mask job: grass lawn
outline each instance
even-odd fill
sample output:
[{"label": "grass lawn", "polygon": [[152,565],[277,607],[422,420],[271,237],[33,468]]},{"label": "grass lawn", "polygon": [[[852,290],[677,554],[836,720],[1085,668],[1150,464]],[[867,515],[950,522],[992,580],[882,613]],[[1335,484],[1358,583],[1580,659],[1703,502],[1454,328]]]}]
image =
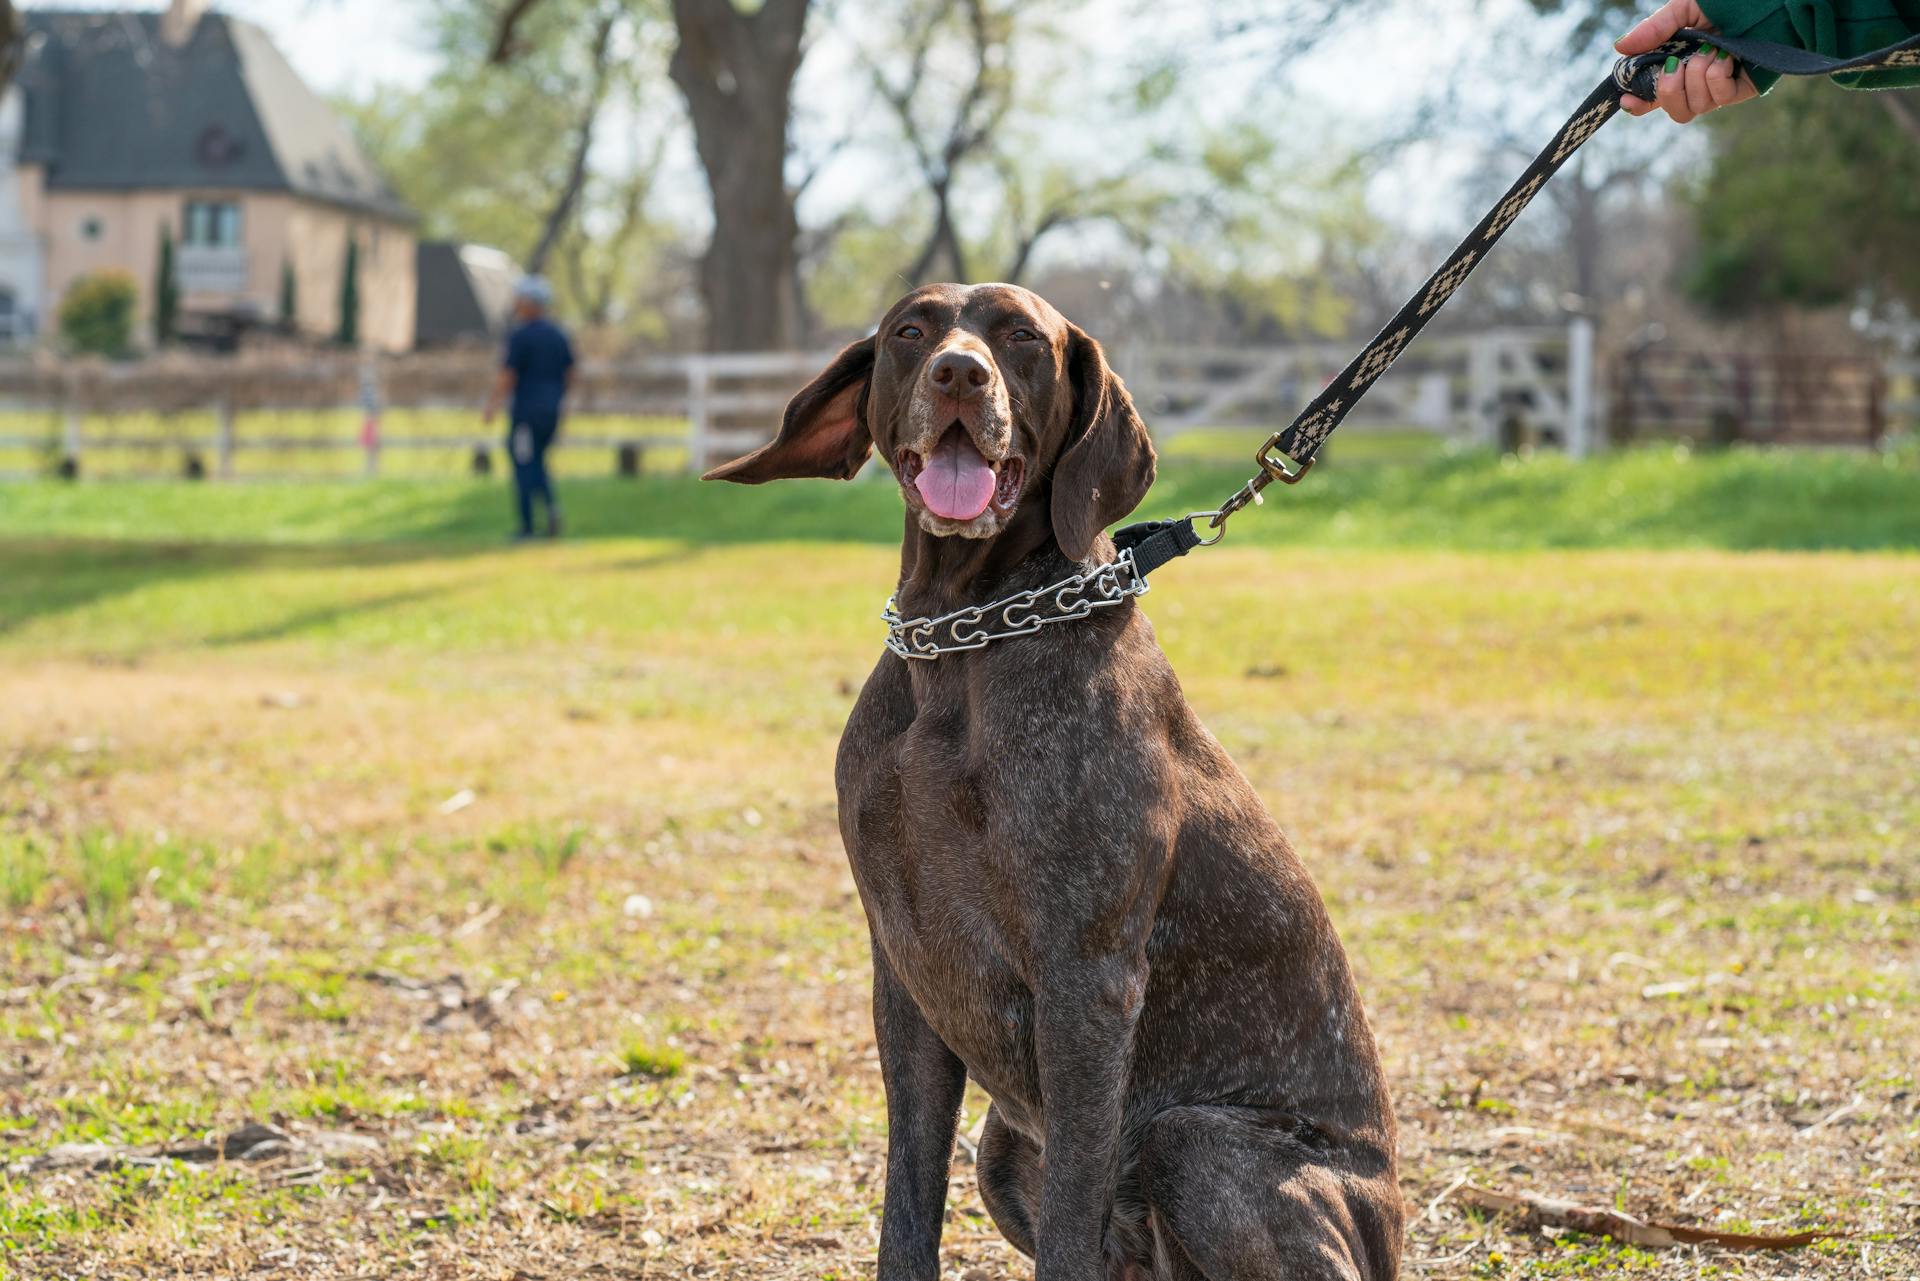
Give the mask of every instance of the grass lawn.
[{"label": "grass lawn", "polygon": [[[1360,436],[1296,487],[1270,487],[1265,505],[1233,522],[1233,545],[1374,549],[1423,547],[1483,550],[1549,548],[1920,549],[1920,454],[1910,449],[1886,454],[1746,449],[1704,454],[1666,447],[1631,450],[1579,464],[1557,455],[1502,459],[1480,452],[1424,452]],[[126,481],[0,484],[0,538],[73,537],[195,542],[316,544],[380,541],[484,544],[497,541],[510,525],[505,480],[437,479],[228,484]],[[738,543],[780,538],[897,545],[900,506],[886,475],[871,465],[851,484],[824,481],[748,487],[690,483],[684,476],[562,478],[571,535]],[[1142,518],[1213,508],[1247,479],[1260,433],[1241,433],[1248,462],[1200,462],[1172,454],[1140,513]]]},{"label": "grass lawn", "polygon": [[[461,484],[0,487],[0,1277],[870,1277],[883,1175],[884,1113],[868,1009],[865,929],[835,828],[830,762],[841,722],[879,650],[876,615],[894,574],[895,498],[879,483],[738,489],[608,481],[569,490],[579,541],[504,548],[501,490]],[[1331,466],[1237,522],[1229,543],[1163,571],[1144,603],[1194,702],[1286,826],[1318,880],[1354,960],[1398,1100],[1413,1277],[1913,1277],[1920,1265],[1920,577],[1920,479],[1910,464],[1746,453],[1685,461],[1635,453],[1591,467],[1440,458],[1373,472]],[[1462,1177],[1671,1221],[1775,1233],[1815,1225],[1848,1234],[1794,1254],[1640,1250],[1475,1214],[1437,1197]],[[985,1220],[964,1146],[955,1160],[944,1259],[949,1276],[1031,1276]],[[1189,509],[1238,474],[1172,468],[1146,514]]]}]

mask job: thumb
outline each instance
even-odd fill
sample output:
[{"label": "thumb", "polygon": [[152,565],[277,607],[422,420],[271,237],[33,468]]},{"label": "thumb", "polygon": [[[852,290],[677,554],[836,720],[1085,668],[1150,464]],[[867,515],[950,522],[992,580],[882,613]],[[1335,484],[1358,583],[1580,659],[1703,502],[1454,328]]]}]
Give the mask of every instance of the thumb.
[{"label": "thumb", "polygon": [[1695,0],[1671,0],[1657,11],[1639,23],[1616,43],[1617,52],[1629,55],[1649,52],[1671,39],[1681,28],[1691,26],[1698,28],[1705,25],[1705,19]]}]

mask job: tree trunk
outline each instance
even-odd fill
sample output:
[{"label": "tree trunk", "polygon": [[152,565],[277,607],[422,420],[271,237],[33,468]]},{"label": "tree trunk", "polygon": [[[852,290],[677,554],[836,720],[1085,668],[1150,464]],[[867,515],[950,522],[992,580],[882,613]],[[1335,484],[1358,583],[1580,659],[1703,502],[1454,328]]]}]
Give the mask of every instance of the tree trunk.
[{"label": "tree trunk", "polygon": [[742,12],[729,0],[671,0],[680,39],[668,70],[686,99],[700,158],[711,188],[715,229],[701,266],[701,285],[708,313],[708,348],[717,352],[786,349],[800,330],[799,301],[795,287],[797,220],[785,178],[791,86],[800,63],[808,0],[768,0],[752,13]]},{"label": "tree trunk", "polygon": [[0,94],[10,86],[18,67],[22,51],[22,32],[19,17],[11,0],[0,0]]}]

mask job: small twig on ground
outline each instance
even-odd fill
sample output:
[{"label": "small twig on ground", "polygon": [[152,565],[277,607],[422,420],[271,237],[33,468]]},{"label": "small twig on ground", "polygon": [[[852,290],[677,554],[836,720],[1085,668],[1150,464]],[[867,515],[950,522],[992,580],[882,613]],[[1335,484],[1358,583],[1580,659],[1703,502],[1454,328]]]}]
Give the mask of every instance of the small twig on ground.
[{"label": "small twig on ground", "polygon": [[1469,1176],[1461,1173],[1447,1187],[1429,1201],[1419,1216],[1408,1227],[1409,1232],[1432,1216],[1435,1210],[1469,1182]]},{"label": "small twig on ground", "polygon": [[1731,1249],[1778,1250],[1802,1248],[1823,1239],[1850,1235],[1843,1231],[1815,1230],[1779,1235],[1728,1232],[1641,1220],[1620,1212],[1527,1193],[1505,1193],[1466,1183],[1456,1196],[1462,1203],[1493,1211],[1519,1213],[1536,1225],[1559,1227],[1608,1237],[1643,1248],[1668,1248],[1692,1244],[1709,1244]]},{"label": "small twig on ground", "polygon": [[1433,1258],[1407,1258],[1407,1263],[1413,1268],[1422,1270],[1447,1266],[1461,1261],[1483,1246],[1485,1241],[1474,1240],[1455,1253]]},{"label": "small twig on ground", "polygon": [[1800,1132],[1795,1138],[1805,1138],[1859,1111],[1864,1107],[1865,1101],[1863,1096],[1856,1094],[1850,1102],[1835,1109]]}]

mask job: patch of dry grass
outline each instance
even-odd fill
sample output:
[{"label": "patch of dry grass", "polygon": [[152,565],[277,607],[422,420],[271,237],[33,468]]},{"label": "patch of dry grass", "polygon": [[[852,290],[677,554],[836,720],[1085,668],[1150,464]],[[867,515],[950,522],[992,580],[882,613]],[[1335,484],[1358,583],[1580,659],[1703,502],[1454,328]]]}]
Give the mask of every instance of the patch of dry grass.
[{"label": "patch of dry grass", "polygon": [[[884,1114],[867,1010],[865,932],[834,826],[829,764],[840,721],[878,649],[872,615],[891,575],[884,549],[743,547],[679,557],[652,543],[479,554],[70,547],[8,561],[36,606],[6,618],[0,651],[0,1276],[869,1276],[883,1171]],[[1397,1090],[1414,1276],[1905,1277],[1920,1271],[1920,1101],[1911,1048],[1920,1042],[1920,563],[1911,558],[1689,554],[1382,555],[1220,551],[1167,570],[1146,603],[1196,703],[1296,838],[1347,938]],[[1481,1220],[1434,1198],[1463,1176],[1685,1222],[1768,1231],[1823,1224],[1851,1234],[1793,1256],[1638,1250]],[[944,1256],[950,1273],[1030,1274],[986,1222],[961,1151]],[[281,1136],[248,1147],[230,1137],[252,1121]]]}]

